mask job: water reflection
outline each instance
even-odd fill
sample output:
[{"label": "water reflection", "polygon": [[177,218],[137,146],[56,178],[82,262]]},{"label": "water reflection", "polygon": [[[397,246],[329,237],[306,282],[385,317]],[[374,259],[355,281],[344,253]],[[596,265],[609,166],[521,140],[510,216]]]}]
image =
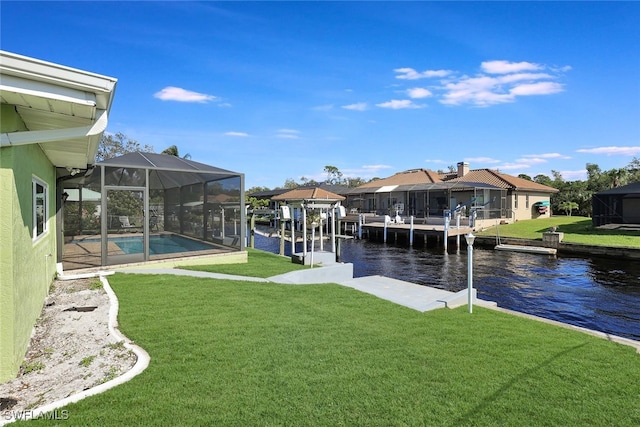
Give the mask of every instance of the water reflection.
[{"label": "water reflection", "polygon": [[[633,339],[640,340],[640,262],[626,260],[595,258],[554,257],[474,248],[474,283],[480,298],[497,302],[502,307]],[[358,240],[347,240],[342,243],[342,260],[354,264],[354,276],[381,275],[456,292],[467,287],[467,249],[457,250],[451,247],[449,253],[443,253],[442,248],[410,248]],[[256,248],[278,253],[278,239],[256,236]],[[286,255],[290,253],[290,245],[286,245]],[[297,250],[302,250],[299,243]]]}]

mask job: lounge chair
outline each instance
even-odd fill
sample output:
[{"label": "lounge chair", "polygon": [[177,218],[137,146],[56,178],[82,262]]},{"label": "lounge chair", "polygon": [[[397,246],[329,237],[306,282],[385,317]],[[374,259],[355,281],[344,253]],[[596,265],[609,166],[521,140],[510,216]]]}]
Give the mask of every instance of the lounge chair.
[{"label": "lounge chair", "polygon": [[137,228],[135,224],[130,224],[128,216],[119,216],[119,220],[121,225],[121,228],[126,229]]}]

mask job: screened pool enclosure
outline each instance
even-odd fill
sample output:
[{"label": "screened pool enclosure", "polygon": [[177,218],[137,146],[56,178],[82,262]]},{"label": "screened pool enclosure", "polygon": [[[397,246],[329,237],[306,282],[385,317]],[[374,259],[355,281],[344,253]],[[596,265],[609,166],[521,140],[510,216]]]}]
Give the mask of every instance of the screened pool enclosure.
[{"label": "screened pool enclosure", "polygon": [[61,261],[65,270],[75,269],[244,250],[245,242],[244,175],[169,155],[136,152],[97,163],[89,173],[60,177],[58,188],[61,193],[64,242]]}]

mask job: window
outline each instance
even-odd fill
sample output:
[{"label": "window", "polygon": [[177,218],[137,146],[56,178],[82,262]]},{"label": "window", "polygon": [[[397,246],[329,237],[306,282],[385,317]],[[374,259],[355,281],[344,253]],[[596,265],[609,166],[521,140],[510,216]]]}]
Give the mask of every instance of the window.
[{"label": "window", "polygon": [[47,220],[48,216],[48,184],[33,176],[32,183],[33,218],[33,240],[37,240],[42,235],[47,232],[48,228]]},{"label": "window", "polygon": [[518,193],[514,193],[514,209],[518,209]]},{"label": "window", "polygon": [[529,207],[529,194],[526,194],[525,203],[525,208],[528,209]]}]

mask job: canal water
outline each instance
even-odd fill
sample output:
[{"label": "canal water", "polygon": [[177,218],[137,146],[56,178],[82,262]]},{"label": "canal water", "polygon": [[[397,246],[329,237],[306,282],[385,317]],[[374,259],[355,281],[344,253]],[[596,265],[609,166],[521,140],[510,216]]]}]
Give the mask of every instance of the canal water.
[{"label": "canal water", "polygon": [[[640,263],[636,261],[601,258],[593,258],[540,255],[501,251],[474,246],[473,255],[473,285],[477,290],[479,298],[496,302],[501,307],[640,341]],[[445,253],[442,247],[428,248],[415,248],[351,239],[342,242],[342,261],[354,264],[354,277],[380,275],[456,292],[467,288],[467,256],[466,245],[463,238],[460,251],[454,245]],[[256,235],[256,248],[275,253],[279,251],[279,239]],[[286,243],[286,255],[290,255],[290,243]],[[297,250],[302,251],[299,243]]]}]

